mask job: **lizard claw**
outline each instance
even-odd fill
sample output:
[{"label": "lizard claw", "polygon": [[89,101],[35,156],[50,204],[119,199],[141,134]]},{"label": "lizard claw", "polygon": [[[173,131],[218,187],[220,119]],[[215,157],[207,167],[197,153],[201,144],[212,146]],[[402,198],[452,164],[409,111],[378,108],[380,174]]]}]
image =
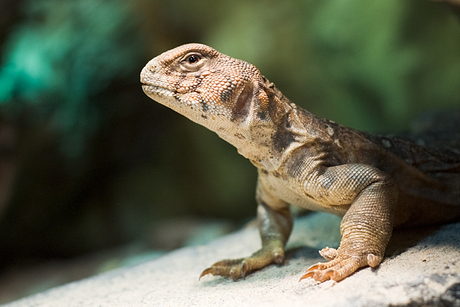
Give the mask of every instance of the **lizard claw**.
[{"label": "lizard claw", "polygon": [[303,275],[299,280],[299,282],[304,279],[311,277],[313,277],[315,273],[315,272],[312,271],[308,272],[307,270],[306,274]]},{"label": "lizard claw", "polygon": [[314,265],[313,265],[307,269],[306,273],[298,280],[300,281],[310,277],[318,281],[322,282],[331,279],[335,280],[335,276],[336,272],[334,269],[324,269],[324,265],[323,263],[319,263]]},{"label": "lizard claw", "polygon": [[311,266],[307,269],[307,273],[308,272],[314,271],[319,269],[322,264],[323,263],[319,263],[315,264]]},{"label": "lizard claw", "polygon": [[199,277],[199,281],[203,276],[210,274],[213,274],[213,270],[212,268],[208,268],[204,270]]},{"label": "lizard claw", "polygon": [[243,261],[245,260],[240,260],[240,262],[232,264],[228,261],[223,261],[216,263],[202,272],[199,278],[199,280],[204,276],[210,274],[214,276],[222,276],[231,277],[235,281],[246,276],[247,273],[251,270],[248,264]]},{"label": "lizard claw", "polygon": [[209,274],[216,276],[220,276],[231,277],[235,281],[241,278],[243,278],[250,273],[254,271],[262,268],[272,263],[281,264],[284,258],[284,252],[282,248],[279,248],[270,246],[261,249],[249,257],[229,260],[223,260],[215,263],[210,267],[204,270],[201,274],[199,278]]},{"label": "lizard claw", "polygon": [[325,263],[318,263],[308,268],[305,274],[301,277],[299,281],[310,277],[314,279],[319,282],[323,282],[329,280],[339,281],[350,275],[356,271],[360,266],[360,259],[353,257],[340,257],[340,256],[329,262]]},{"label": "lizard claw", "polygon": [[215,263],[210,267],[204,270],[200,275],[199,280],[204,276],[210,274],[216,276],[216,275],[221,276],[226,276],[231,277],[235,281],[244,276],[244,274],[247,272],[242,270],[244,261],[244,259],[235,259],[231,260],[223,260]]}]

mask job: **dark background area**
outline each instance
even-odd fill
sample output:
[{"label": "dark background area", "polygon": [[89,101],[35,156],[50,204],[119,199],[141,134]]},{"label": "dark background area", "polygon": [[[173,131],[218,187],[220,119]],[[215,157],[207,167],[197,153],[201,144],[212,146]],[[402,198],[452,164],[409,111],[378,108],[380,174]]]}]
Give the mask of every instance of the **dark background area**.
[{"label": "dark background area", "polygon": [[139,84],[139,72],[148,60],[162,52],[188,42],[205,43],[226,54],[253,63],[291,100],[315,114],[358,129],[383,133],[409,130],[411,120],[423,111],[460,107],[460,26],[458,16],[447,4],[418,0],[327,0],[256,1],[174,0],[73,0],[0,0],[0,268],[32,259],[67,258],[140,240],[151,249],[165,250],[179,246],[155,239],[159,225],[170,225],[162,230],[170,235],[188,225],[196,226],[201,221],[222,221],[232,229],[255,215],[254,196],[256,169],[229,145],[210,132],[146,97]]}]

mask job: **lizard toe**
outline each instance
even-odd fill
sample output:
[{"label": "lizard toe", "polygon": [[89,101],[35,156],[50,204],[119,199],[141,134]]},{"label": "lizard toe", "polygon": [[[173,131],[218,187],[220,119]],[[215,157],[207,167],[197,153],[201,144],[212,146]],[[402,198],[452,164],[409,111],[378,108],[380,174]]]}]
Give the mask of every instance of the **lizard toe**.
[{"label": "lizard toe", "polygon": [[312,278],[319,282],[323,282],[329,280],[339,281],[352,274],[360,267],[361,260],[356,257],[342,257],[338,256],[338,257],[331,261],[326,263],[318,263],[308,268],[305,274],[301,277],[299,281],[308,278]]},{"label": "lizard toe", "polygon": [[199,278],[209,274],[216,276],[230,277],[235,281],[246,276],[252,272],[262,268],[272,263],[279,264],[283,262],[284,256],[284,252],[282,248],[269,246],[264,248],[263,248],[246,258],[232,259],[228,259],[217,262],[202,272]]},{"label": "lizard toe", "polygon": [[239,279],[240,275],[240,265],[243,260],[243,258],[240,259],[228,259],[220,261],[215,263],[210,267],[204,270],[201,274],[199,278],[200,279],[204,276],[210,274],[214,276],[223,276],[232,277],[233,281]]},{"label": "lizard toe", "polygon": [[330,261],[336,258],[337,256],[337,250],[333,248],[326,247],[319,251],[320,255],[327,260]]}]

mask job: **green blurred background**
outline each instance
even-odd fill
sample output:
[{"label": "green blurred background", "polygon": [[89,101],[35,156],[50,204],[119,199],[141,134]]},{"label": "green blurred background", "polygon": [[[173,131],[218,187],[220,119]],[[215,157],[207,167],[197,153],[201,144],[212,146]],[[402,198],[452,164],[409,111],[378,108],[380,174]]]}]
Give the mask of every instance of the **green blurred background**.
[{"label": "green blurred background", "polygon": [[256,177],[256,169],[231,147],[212,133],[146,97],[139,84],[139,72],[149,59],[166,50],[188,42],[205,43],[224,53],[253,63],[294,102],[317,115],[366,131],[387,133],[409,129],[411,120],[421,112],[435,108],[460,108],[460,27],[458,16],[444,4],[418,0],[293,0],[289,1],[143,0],[0,0],[0,268],[20,259],[64,258],[135,241],[145,242],[152,250],[178,247],[156,240],[158,225],[164,225],[168,235],[182,227],[222,220],[230,229],[255,215],[254,193]]}]

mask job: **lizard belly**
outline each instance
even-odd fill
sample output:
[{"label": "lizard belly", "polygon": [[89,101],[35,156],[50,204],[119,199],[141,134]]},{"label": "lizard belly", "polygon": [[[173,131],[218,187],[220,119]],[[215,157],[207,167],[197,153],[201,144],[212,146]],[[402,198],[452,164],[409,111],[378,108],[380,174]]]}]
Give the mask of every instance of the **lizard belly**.
[{"label": "lizard belly", "polygon": [[343,216],[348,208],[348,206],[336,206],[332,205],[324,204],[312,198],[302,191],[301,184],[284,179],[278,176],[269,175],[261,179],[264,183],[269,189],[273,193],[278,197],[283,200],[293,205],[306,209],[314,211],[320,211],[335,214],[341,216]]}]

